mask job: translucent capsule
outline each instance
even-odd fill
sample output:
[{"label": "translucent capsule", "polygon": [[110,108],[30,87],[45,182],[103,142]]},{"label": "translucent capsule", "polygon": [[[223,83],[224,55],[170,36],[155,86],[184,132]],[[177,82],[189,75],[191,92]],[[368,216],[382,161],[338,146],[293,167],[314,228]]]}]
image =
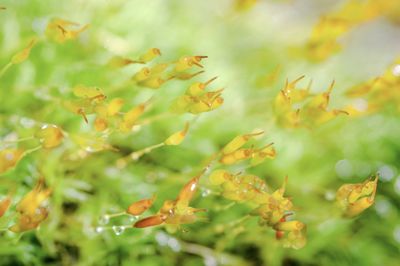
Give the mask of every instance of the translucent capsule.
[{"label": "translucent capsule", "polygon": [[8,148],[10,149],[6,149],[0,150],[0,174],[5,172],[14,167],[24,155],[24,150],[20,149]]},{"label": "translucent capsule", "polygon": [[237,150],[243,146],[252,138],[256,136],[260,136],[260,135],[264,134],[264,131],[258,131],[260,132],[251,133],[243,135],[240,135],[236,137],[227,144],[226,144],[222,150],[222,151],[224,154],[228,154],[233,152]]},{"label": "translucent capsule", "polygon": [[175,133],[170,136],[164,141],[165,145],[179,145],[184,140],[189,129],[189,124],[188,121],[185,125],[184,129]]},{"label": "translucent capsule", "polygon": [[58,127],[59,126],[46,124],[47,125],[44,125],[36,132],[34,136],[39,139],[42,145],[42,147],[47,149],[54,148],[60,145],[64,138],[64,136],[62,130]]},{"label": "translucent capsule", "polygon": [[13,64],[17,64],[21,63],[27,59],[29,57],[31,50],[36,43],[37,42],[36,39],[32,39],[34,40],[31,40],[27,47],[25,48],[21,51],[16,54],[12,57],[11,62]]},{"label": "translucent capsule", "polygon": [[161,51],[157,48],[151,48],[144,54],[140,56],[139,61],[146,63],[151,61],[155,58],[159,56],[161,56]]},{"label": "translucent capsule", "polygon": [[136,216],[141,214],[152,206],[155,200],[155,196],[151,197],[153,198],[148,199],[144,199],[133,203],[127,208],[126,212],[129,214],[134,215]]}]

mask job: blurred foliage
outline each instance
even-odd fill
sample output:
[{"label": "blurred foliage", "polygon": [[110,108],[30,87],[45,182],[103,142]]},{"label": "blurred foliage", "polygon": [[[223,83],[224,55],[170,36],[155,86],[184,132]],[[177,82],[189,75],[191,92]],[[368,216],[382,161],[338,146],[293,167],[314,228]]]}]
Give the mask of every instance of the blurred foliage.
[{"label": "blurred foliage", "polygon": [[[312,79],[311,94],[324,93],[334,79],[336,84],[330,96],[330,109],[340,109],[355,103],[345,95],[352,87],[385,74],[400,53],[399,7],[395,0],[357,1],[363,3],[378,2],[384,7],[366,18],[359,15],[346,30],[334,33],[334,41],[340,48],[311,60],[304,50],[311,36],[316,36],[312,29],[324,17],[346,16],[346,1],[325,0],[257,1],[190,1],[163,1],[83,0],[59,1],[18,0],[0,2],[0,68],[12,61],[0,78],[0,133],[2,150],[8,141],[23,137],[29,140],[10,145],[29,151],[14,168],[0,175],[0,194],[2,199],[11,192],[13,204],[0,220],[0,265],[291,265],[397,265],[400,260],[400,175],[400,137],[399,99],[382,91],[366,99],[373,102],[379,94],[379,110],[361,115],[341,115],[326,123],[304,127],[287,128],[278,123],[274,103],[287,78],[291,81],[305,74],[298,86],[304,89]],[[258,226],[256,218],[245,218],[252,208],[248,204],[234,203],[220,196],[217,188],[211,186],[207,178],[200,178],[200,187],[190,206],[207,209],[207,220],[184,226],[174,234],[168,233],[163,226],[140,229],[127,229],[118,236],[111,230],[96,231],[104,214],[124,211],[133,202],[157,194],[157,200],[147,213],[155,213],[166,199],[174,199],[183,185],[200,172],[210,157],[236,136],[256,130],[265,130],[266,143],[273,142],[277,153],[276,158],[247,169],[246,173],[257,175],[273,190],[280,187],[285,176],[289,176],[286,192],[296,207],[295,217],[307,225],[307,245],[300,250],[284,249],[270,228]],[[127,134],[115,133],[107,140],[114,148],[88,154],[74,144],[69,135],[57,148],[34,150],[40,142],[30,138],[43,123],[57,125],[67,132],[78,134],[92,134],[94,117],[90,115],[88,125],[81,116],[68,111],[60,102],[74,98],[72,88],[80,84],[91,87],[100,87],[108,99],[122,98],[127,106],[136,106],[151,98],[151,107],[142,117],[150,122]],[[106,65],[113,56],[135,59],[153,47],[160,48],[162,62],[170,62],[187,55],[203,55],[209,57],[202,62],[205,72],[186,81],[170,80],[157,91],[126,82],[142,67],[132,63],[122,69],[111,69]],[[7,227],[13,224],[16,203],[33,188],[42,175],[52,192],[49,202],[49,216],[37,229],[20,234],[8,231]],[[380,173],[375,204],[355,219],[342,219],[335,210],[335,191],[345,183],[361,183],[376,172]],[[212,88],[223,88],[224,103],[221,108],[197,116],[190,114],[176,115],[169,112],[170,105],[195,82],[204,82],[215,76]],[[54,17],[90,26],[71,40],[59,43],[47,39],[45,31],[47,25]],[[162,142],[170,135],[182,129],[187,120],[191,123],[188,134],[179,146],[163,146],[127,164],[117,164],[118,160],[146,147]],[[131,225],[135,217],[122,216],[113,219],[110,225]],[[12,56],[27,47],[36,38],[28,58]],[[234,172],[242,171],[247,164],[238,164],[229,169]]]}]

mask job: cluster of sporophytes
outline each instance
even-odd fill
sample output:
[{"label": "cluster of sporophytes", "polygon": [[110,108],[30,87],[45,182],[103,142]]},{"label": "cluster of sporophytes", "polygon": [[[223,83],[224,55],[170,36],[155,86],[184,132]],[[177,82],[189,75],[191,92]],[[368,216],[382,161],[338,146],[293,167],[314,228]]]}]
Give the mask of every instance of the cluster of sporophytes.
[{"label": "cluster of sporophytes", "polygon": [[[152,47],[134,59],[113,55],[105,65],[113,70],[132,65],[140,66],[119,89],[122,90],[131,85],[154,90],[154,95],[136,106],[127,106],[123,97],[108,98],[108,88],[78,84],[69,89],[70,96],[58,100],[70,117],[77,116],[84,120],[85,132],[69,132],[58,125],[36,121],[31,129],[31,135],[3,140],[0,152],[0,175],[12,171],[25,156],[34,156],[33,152],[50,154],[53,150],[61,148],[72,153],[71,157],[84,158],[98,152],[107,150],[119,153],[118,148],[114,147],[109,140],[113,134],[123,134],[127,137],[149,123],[156,123],[157,119],[143,118],[144,114],[151,109],[158,90],[171,80],[191,80],[204,72],[202,62],[207,56],[183,56],[172,61],[158,62],[162,57],[160,49]],[[276,238],[283,246],[298,249],[307,243],[306,224],[292,217],[301,217],[301,212],[297,213],[291,198],[285,195],[288,178],[284,179],[282,187],[271,192],[263,177],[245,173],[249,169],[277,156],[273,143],[254,144],[265,133],[259,129],[236,137],[210,158],[198,175],[191,177],[178,193],[175,199],[165,200],[157,212],[145,217],[140,217],[152,207],[157,195],[133,202],[122,212],[103,215],[104,220],[122,215],[138,217],[134,223],[127,225],[115,225],[110,228],[119,234],[126,229],[136,230],[147,227],[165,226],[169,232],[175,232],[183,225],[205,221],[205,209],[192,206],[191,202],[199,188],[201,178],[208,174],[211,185],[217,186],[218,194],[231,201],[246,204],[252,208],[248,215],[258,217],[260,226],[266,226],[275,231]],[[377,111],[384,107],[387,101],[394,101],[397,105],[400,98],[398,91],[400,71],[396,63],[381,77],[374,79],[348,91],[349,97],[359,97],[369,105],[363,109],[358,105],[336,109],[328,109],[333,82],[325,92],[314,94],[310,92],[311,84],[306,88],[296,88],[302,77],[286,83],[271,103],[274,107],[277,123],[284,127],[305,127],[311,129],[329,121],[341,114],[351,116]],[[208,89],[217,77],[193,83],[171,103],[169,111],[175,115],[192,114],[196,118],[179,126],[181,130],[165,135],[165,139],[152,145],[120,156],[116,163],[119,169],[137,161],[144,155],[164,146],[178,146],[184,141],[198,115],[218,109],[224,102],[222,95],[224,88]],[[5,229],[17,233],[36,229],[51,213],[51,188],[45,188],[45,177],[40,177],[36,186],[15,205],[15,209],[9,209],[13,200],[13,188],[9,187],[10,192],[0,203],[0,217],[13,210],[16,215]],[[341,15],[350,13],[352,6],[346,7],[338,13],[327,17],[315,31],[307,47],[312,58],[323,59],[338,49],[336,39],[351,27],[380,14],[386,14],[391,8],[390,4],[372,10],[379,10],[379,14],[369,14],[373,2],[369,1],[363,12],[352,21],[342,20]],[[9,68],[21,64],[28,59],[38,42],[52,41],[60,44],[76,40],[89,26],[61,19],[52,19],[46,27],[46,38],[34,38],[1,69],[0,78],[5,76]],[[358,184],[345,184],[338,189],[336,196],[338,208],[344,218],[352,218],[359,215],[374,203],[378,181],[377,177]],[[254,1],[237,1],[240,8],[250,8]],[[228,167],[240,167],[244,164],[248,164],[239,172]],[[101,225],[94,229],[101,232],[109,227]],[[269,78],[272,83],[278,72],[274,72]]]}]

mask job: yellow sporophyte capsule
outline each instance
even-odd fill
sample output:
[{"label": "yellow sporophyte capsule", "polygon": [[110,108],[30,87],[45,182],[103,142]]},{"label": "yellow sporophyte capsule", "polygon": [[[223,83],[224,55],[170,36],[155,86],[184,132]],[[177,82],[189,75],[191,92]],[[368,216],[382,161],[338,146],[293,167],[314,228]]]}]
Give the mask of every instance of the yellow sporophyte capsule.
[{"label": "yellow sporophyte capsule", "polygon": [[139,61],[146,63],[151,61],[155,58],[162,55],[160,49],[156,48],[151,48],[144,54],[139,57]]},{"label": "yellow sporophyte capsule", "polygon": [[44,179],[40,178],[34,189],[27,193],[20,201],[16,206],[16,210],[21,214],[32,216],[35,216],[37,212],[36,212],[38,208],[42,206],[42,205],[45,201],[49,197],[51,193],[51,189],[45,188],[44,187]]},{"label": "yellow sporophyte capsule", "polygon": [[236,150],[233,152],[228,154],[224,154],[221,156],[220,163],[227,165],[233,164],[243,160],[247,159],[251,157],[254,151],[254,149],[253,148],[250,148],[246,149],[240,149]]},{"label": "yellow sporophyte capsule", "polygon": [[120,98],[115,98],[111,100],[111,101],[107,106],[107,112],[108,116],[113,116],[119,113],[121,109],[124,104],[124,100]]},{"label": "yellow sporophyte capsule", "polygon": [[264,134],[264,131],[258,131],[260,132],[251,133],[238,136],[237,136],[227,144],[226,144],[222,150],[223,155],[224,154],[228,154],[233,152],[237,150],[243,146],[252,138],[256,136],[260,136],[260,135]]},{"label": "yellow sporophyte capsule", "polygon": [[138,71],[133,77],[134,80],[138,82],[144,81],[144,80],[148,79],[151,75],[151,71],[148,67],[144,67]]},{"label": "yellow sporophyte capsule", "polygon": [[274,229],[282,231],[288,231],[301,230],[303,229],[305,225],[301,222],[297,221],[284,221],[286,222],[281,222],[277,223],[274,227]]},{"label": "yellow sporophyte capsule", "polygon": [[[80,33],[81,34],[84,31],[89,27],[89,25],[85,25],[80,28],[78,28],[79,24],[77,23],[61,19],[55,18],[57,19],[52,19],[48,24],[45,31],[46,36],[50,39],[59,43],[63,43],[64,42],[72,39],[76,39]],[[75,30],[71,28],[76,28],[78,29]]]},{"label": "yellow sporophyte capsule", "polygon": [[32,39],[29,43],[27,47],[26,47],[21,51],[17,53],[12,57],[11,62],[13,64],[17,64],[21,63],[27,59],[29,57],[31,50],[36,43],[37,42],[36,39]]},{"label": "yellow sporophyte capsule", "polygon": [[374,180],[368,180],[363,183],[353,184],[346,184],[341,186],[338,190],[336,196],[337,201],[339,205],[342,209],[344,217],[351,218],[356,216],[366,209],[371,206],[374,202],[377,187],[378,177],[377,175]]},{"label": "yellow sporophyte capsule", "polygon": [[154,195],[152,198],[139,200],[140,201],[135,202],[128,206],[126,213],[133,215],[141,215],[141,214],[152,206],[156,198]]},{"label": "yellow sporophyte capsule", "polygon": [[173,102],[170,108],[172,112],[180,114],[180,113],[184,113],[188,111],[190,106],[193,102],[193,97],[185,94],[180,96],[176,99]]},{"label": "yellow sporophyte capsule", "polygon": [[170,79],[164,79],[158,76],[153,76],[155,77],[151,77],[139,83],[139,85],[149,88],[153,89],[157,89],[161,87],[165,82],[169,80]]},{"label": "yellow sporophyte capsule", "polygon": [[146,108],[150,103],[150,101],[148,101],[143,103],[142,103],[137,106],[133,108],[123,115],[123,120],[120,126],[122,128],[120,129],[125,129],[130,130],[133,126],[137,120],[144,112]]},{"label": "yellow sporophyte capsule", "polygon": [[200,63],[202,59],[207,58],[207,56],[184,56],[186,57],[181,57],[178,61],[175,66],[175,71],[177,72],[181,72],[186,70],[190,68],[194,65],[195,65],[202,68],[203,67]]},{"label": "yellow sporophyte capsule", "polygon": [[273,143],[271,143],[260,149],[255,151],[252,156],[251,163],[252,166],[257,165],[263,162],[266,158],[274,159],[276,155],[276,151],[274,147],[273,146],[272,147]]},{"label": "yellow sporophyte capsule", "polygon": [[118,56],[113,56],[107,63],[106,65],[112,68],[121,68],[127,66],[131,64],[140,63],[137,61],[131,60],[131,59]]},{"label": "yellow sporophyte capsule", "polygon": [[168,68],[169,64],[165,63],[160,63],[158,64],[154,65],[156,66],[151,67],[150,71],[151,75],[157,75],[162,73]]},{"label": "yellow sporophyte capsule", "polygon": [[214,171],[210,174],[209,179],[212,185],[219,185],[227,181],[231,176],[231,175],[228,171],[221,169],[219,169]]},{"label": "yellow sporophyte capsule", "polygon": [[180,191],[176,200],[176,203],[178,203],[182,206],[188,206],[189,203],[197,191],[198,185],[201,175],[199,175],[190,179],[184,186]]},{"label": "yellow sporophyte capsule", "polygon": [[50,148],[54,148],[60,145],[64,138],[64,135],[62,131],[58,126],[46,124],[47,125],[44,125],[36,132],[34,136],[41,142],[43,148],[50,149]]},{"label": "yellow sporophyte capsule", "polygon": [[0,150],[0,174],[5,172],[12,168],[17,164],[24,154],[24,150],[20,149],[9,148],[7,149]]},{"label": "yellow sporophyte capsule", "polygon": [[189,129],[189,124],[188,121],[185,125],[184,129],[173,134],[167,138],[164,142],[165,145],[179,145],[184,139]]},{"label": "yellow sporophyte capsule", "polygon": [[100,97],[101,95],[105,96],[104,95],[101,89],[97,87],[89,87],[82,85],[76,85],[72,90],[74,95],[81,98],[93,98],[94,101],[95,99],[94,97]]},{"label": "yellow sporophyte capsule", "polygon": [[204,91],[207,86],[215,80],[217,79],[217,77],[213,77],[213,78],[203,83],[199,82],[197,82],[191,85],[186,92],[186,94],[193,96],[199,96],[206,92]]},{"label": "yellow sporophyte capsule", "polygon": [[330,95],[334,87],[335,83],[335,81],[333,80],[327,91],[317,95],[312,98],[310,102],[305,106],[308,108],[318,108],[324,110],[326,110],[328,106],[330,98]]},{"label": "yellow sporophyte capsule", "polygon": [[94,122],[94,126],[96,131],[101,132],[107,129],[108,127],[108,122],[106,118],[102,117],[96,117],[95,121]]}]

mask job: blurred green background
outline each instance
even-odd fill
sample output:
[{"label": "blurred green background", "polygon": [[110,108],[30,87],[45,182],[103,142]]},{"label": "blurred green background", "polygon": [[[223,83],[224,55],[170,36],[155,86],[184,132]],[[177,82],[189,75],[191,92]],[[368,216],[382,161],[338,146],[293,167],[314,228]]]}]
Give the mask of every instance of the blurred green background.
[{"label": "blurred green background", "polygon": [[[145,116],[167,112],[172,100],[183,93],[190,84],[218,76],[212,87],[224,88],[225,103],[220,109],[199,116],[182,145],[174,147],[163,147],[119,170],[114,161],[130,152],[162,141],[170,134],[182,128],[184,122],[193,119],[193,115],[170,116],[156,121],[131,134],[114,134],[110,140],[121,152],[104,151],[79,159],[71,159],[78,149],[68,140],[57,149],[32,153],[21,161],[16,168],[0,177],[0,195],[6,195],[12,185],[17,188],[14,203],[33,187],[41,172],[53,191],[49,218],[38,229],[19,236],[7,231],[0,231],[0,265],[342,265],[398,265],[400,258],[400,174],[400,122],[399,113],[387,108],[371,115],[354,118],[344,116],[313,129],[285,129],[276,124],[272,107],[274,99],[288,77],[292,80],[302,75],[306,76],[301,86],[313,80],[312,92],[324,91],[333,79],[337,82],[331,98],[331,108],[340,108],[349,104],[343,93],[351,86],[382,74],[400,53],[400,28],[381,17],[358,26],[342,36],[343,50],[323,62],[315,63],[291,55],[291,48],[305,43],[313,26],[322,14],[338,8],[345,1],[327,0],[260,1],[247,11],[236,11],[232,0],[132,1],[79,0],[61,1],[18,0],[0,2],[8,10],[0,11],[0,67],[8,63],[12,55],[24,48],[34,35],[44,39],[44,30],[50,18],[58,17],[91,26],[77,40],[59,44],[47,41],[39,42],[26,62],[12,67],[0,80],[0,138],[29,136],[36,123],[53,123],[70,132],[89,132],[94,129],[85,124],[82,118],[60,107],[59,100],[72,98],[70,88],[78,84],[102,87],[107,97],[123,97],[130,107],[154,96],[154,106]],[[256,218],[232,225],[251,210],[246,204],[236,204],[220,211],[229,204],[204,177],[192,206],[208,209],[208,221],[185,226],[185,231],[170,235],[161,227],[127,230],[121,235],[115,235],[111,229],[97,234],[95,229],[102,214],[123,211],[131,202],[157,193],[158,199],[151,211],[156,212],[164,200],[175,198],[179,189],[201,168],[205,160],[236,135],[250,132],[256,128],[266,130],[265,143],[274,142],[278,154],[276,160],[270,160],[247,171],[262,177],[274,189],[280,186],[285,175],[289,176],[288,194],[297,207],[296,218],[308,225],[308,244],[301,250],[283,249],[275,239],[273,229],[258,226]],[[140,68],[135,65],[119,70],[111,70],[103,66],[113,55],[135,58],[152,46],[159,48],[165,61],[175,60],[183,55],[206,55],[205,73],[188,81],[170,81],[158,91],[132,86],[120,90],[114,89]],[[375,204],[356,219],[346,220],[337,217],[333,210],[335,192],[341,184],[361,182],[377,171],[381,174]],[[259,80],[279,66],[283,69],[275,86],[260,86]],[[128,217],[113,220],[111,224],[130,224]],[[0,221],[1,227],[7,227],[11,214]]]}]

